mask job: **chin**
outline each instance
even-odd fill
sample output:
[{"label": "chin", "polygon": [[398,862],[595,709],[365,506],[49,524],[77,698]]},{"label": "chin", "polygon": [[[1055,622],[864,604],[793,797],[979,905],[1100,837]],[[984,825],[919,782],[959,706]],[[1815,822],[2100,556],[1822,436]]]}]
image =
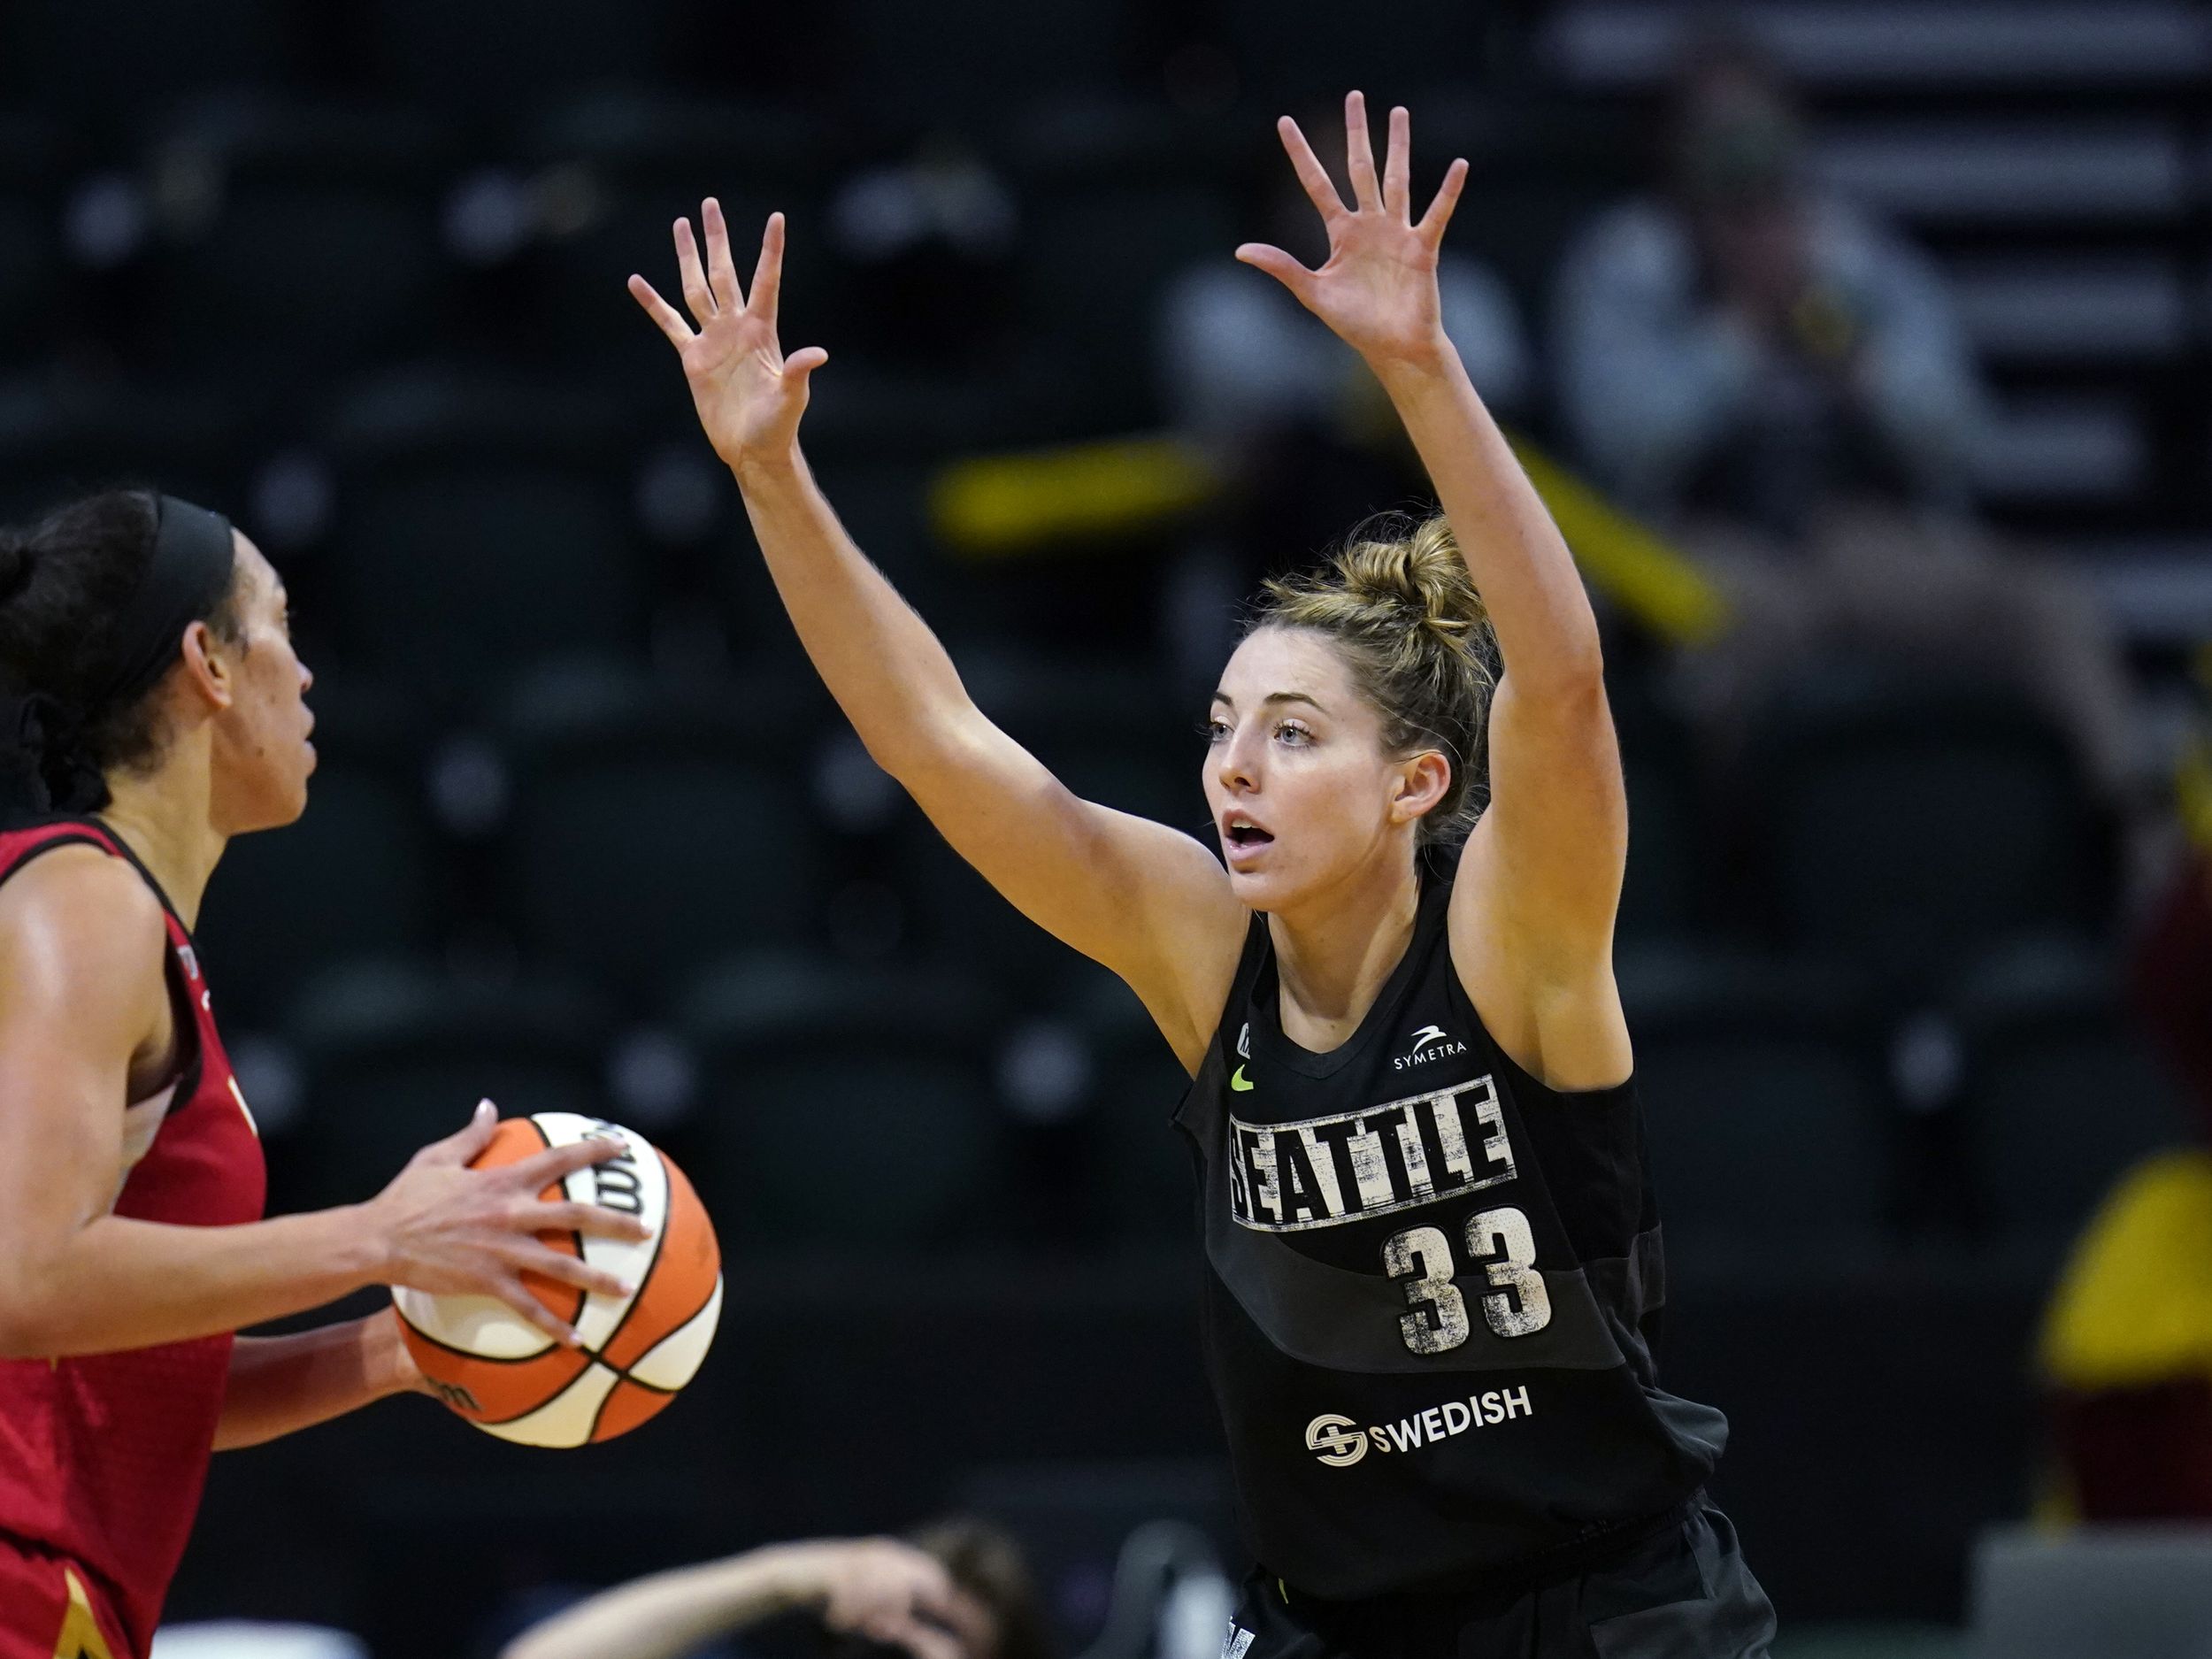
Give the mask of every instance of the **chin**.
[{"label": "chin", "polygon": [[1300,884],[1277,870],[1240,873],[1231,869],[1229,875],[1233,894],[1248,909],[1261,913],[1281,909],[1294,898]]},{"label": "chin", "polygon": [[258,804],[258,808],[234,833],[249,833],[285,827],[296,823],[305,812],[309,797],[306,783],[303,777],[293,789],[274,794]]}]

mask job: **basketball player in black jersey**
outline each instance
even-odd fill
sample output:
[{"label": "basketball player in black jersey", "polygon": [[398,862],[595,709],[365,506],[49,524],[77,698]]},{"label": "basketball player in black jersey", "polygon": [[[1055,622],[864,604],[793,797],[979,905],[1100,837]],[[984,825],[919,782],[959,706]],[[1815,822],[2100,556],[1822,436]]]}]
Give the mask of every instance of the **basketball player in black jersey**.
[{"label": "basketball player in black jersey", "polygon": [[[1701,1487],[1723,1446],[1724,1419],[1659,1389],[1649,1349],[1664,1282],[1627,1034],[1609,962],[1627,829],[1594,620],[1568,551],[1476,393],[1439,321],[1437,250],[1466,175],[1459,161],[1417,222],[1409,209],[1409,118],[1394,109],[1379,175],[1362,97],[1347,105],[1350,207],[1290,120],[1280,136],[1330,237],[1327,262],[1310,271],[1271,246],[1238,249],[1363,355],[1402,416],[1442,503],[1440,519],[1348,547],[1323,574],[1271,587],[1214,694],[1205,783],[1220,856],[1180,833],[1078,799],[975,708],[938,641],[847,537],[800,457],[795,434],[820,349],[781,355],[775,333],[784,223],[771,217],[749,296],[741,289],[718,207],[704,204],[705,262],[683,220],[675,238],[689,323],[637,276],[633,293],[679,349],[703,426],[736,478],[778,588],[814,664],[868,746],[957,850],[1029,917],[1132,985],[1194,1079],[1175,1116],[1202,1169],[1209,1360],[1257,1559],[1228,1638],[1227,1659],[1458,1655],[1460,1659],[1740,1659],[1766,1654],[1773,1615]],[[1451,876],[1425,848],[1464,844]],[[1469,793],[1487,759],[1488,800],[1477,816]]]}]

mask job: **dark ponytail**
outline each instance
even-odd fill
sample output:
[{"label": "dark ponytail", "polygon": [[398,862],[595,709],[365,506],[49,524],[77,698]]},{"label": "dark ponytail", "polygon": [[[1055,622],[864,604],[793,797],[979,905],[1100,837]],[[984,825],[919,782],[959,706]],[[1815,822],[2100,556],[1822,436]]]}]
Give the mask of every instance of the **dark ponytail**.
[{"label": "dark ponytail", "polygon": [[219,516],[145,489],[110,490],[65,503],[27,529],[0,529],[0,818],[95,812],[109,801],[105,773],[150,764],[163,741],[150,693],[177,660],[176,641],[189,620],[204,620],[227,641],[240,637],[231,591],[234,571],[229,525]]}]

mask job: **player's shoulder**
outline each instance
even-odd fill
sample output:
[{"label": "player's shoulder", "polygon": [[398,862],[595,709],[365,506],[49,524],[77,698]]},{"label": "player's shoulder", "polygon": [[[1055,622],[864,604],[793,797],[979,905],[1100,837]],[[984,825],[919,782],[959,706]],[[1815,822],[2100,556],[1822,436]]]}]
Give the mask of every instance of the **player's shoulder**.
[{"label": "player's shoulder", "polygon": [[42,953],[60,949],[72,956],[104,956],[115,949],[144,953],[166,936],[165,917],[158,897],[128,863],[92,843],[74,843],[53,848],[19,867],[0,884],[0,949],[27,946]]}]

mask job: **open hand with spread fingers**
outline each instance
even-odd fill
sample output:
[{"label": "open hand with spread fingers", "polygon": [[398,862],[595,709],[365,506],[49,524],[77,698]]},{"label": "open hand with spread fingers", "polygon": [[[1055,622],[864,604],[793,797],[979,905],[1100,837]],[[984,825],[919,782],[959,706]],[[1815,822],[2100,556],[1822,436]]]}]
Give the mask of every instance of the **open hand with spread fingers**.
[{"label": "open hand with spread fingers", "polygon": [[623,1145],[612,1138],[592,1137],[495,1168],[474,1169],[472,1162],[490,1145],[498,1125],[496,1110],[483,1101],[463,1129],[418,1151],[397,1177],[360,1211],[380,1253],[379,1281],[437,1294],[493,1296],[558,1342],[574,1345],[578,1335],[531,1290],[526,1274],[604,1295],[628,1295],[635,1287],[575,1255],[551,1248],[536,1235],[544,1233],[573,1233],[634,1243],[651,1235],[640,1217],[604,1206],[541,1198],[541,1194],[577,1170],[621,1156]]},{"label": "open hand with spread fingers", "polygon": [[1297,299],[1379,369],[1394,363],[1425,364],[1449,349],[1442,327],[1437,276],[1440,244],[1468,174],[1464,159],[1454,160],[1435,198],[1417,223],[1411,219],[1409,203],[1409,116],[1402,106],[1391,110],[1385,169],[1377,176],[1363,96],[1355,90],[1346,97],[1347,150],[1355,204],[1348,209],[1301,129],[1288,116],[1279,120],[1278,132],[1307,195],[1320,214],[1329,239],[1329,257],[1317,270],[1309,270],[1286,251],[1268,244],[1248,243],[1238,248],[1235,257],[1279,280]]},{"label": "open hand with spread fingers", "polygon": [[790,451],[808,397],[809,376],[828,359],[821,348],[808,348],[785,357],[778,342],[777,322],[785,233],[782,213],[769,216],[749,293],[741,290],[731,252],[728,231],[717,200],[708,198],[700,214],[707,242],[704,266],[688,220],[679,218],[672,227],[682,292],[690,323],[641,275],[631,275],[627,288],[678,350],[701,423],[719,457],[734,469],[749,459],[779,457]]}]

